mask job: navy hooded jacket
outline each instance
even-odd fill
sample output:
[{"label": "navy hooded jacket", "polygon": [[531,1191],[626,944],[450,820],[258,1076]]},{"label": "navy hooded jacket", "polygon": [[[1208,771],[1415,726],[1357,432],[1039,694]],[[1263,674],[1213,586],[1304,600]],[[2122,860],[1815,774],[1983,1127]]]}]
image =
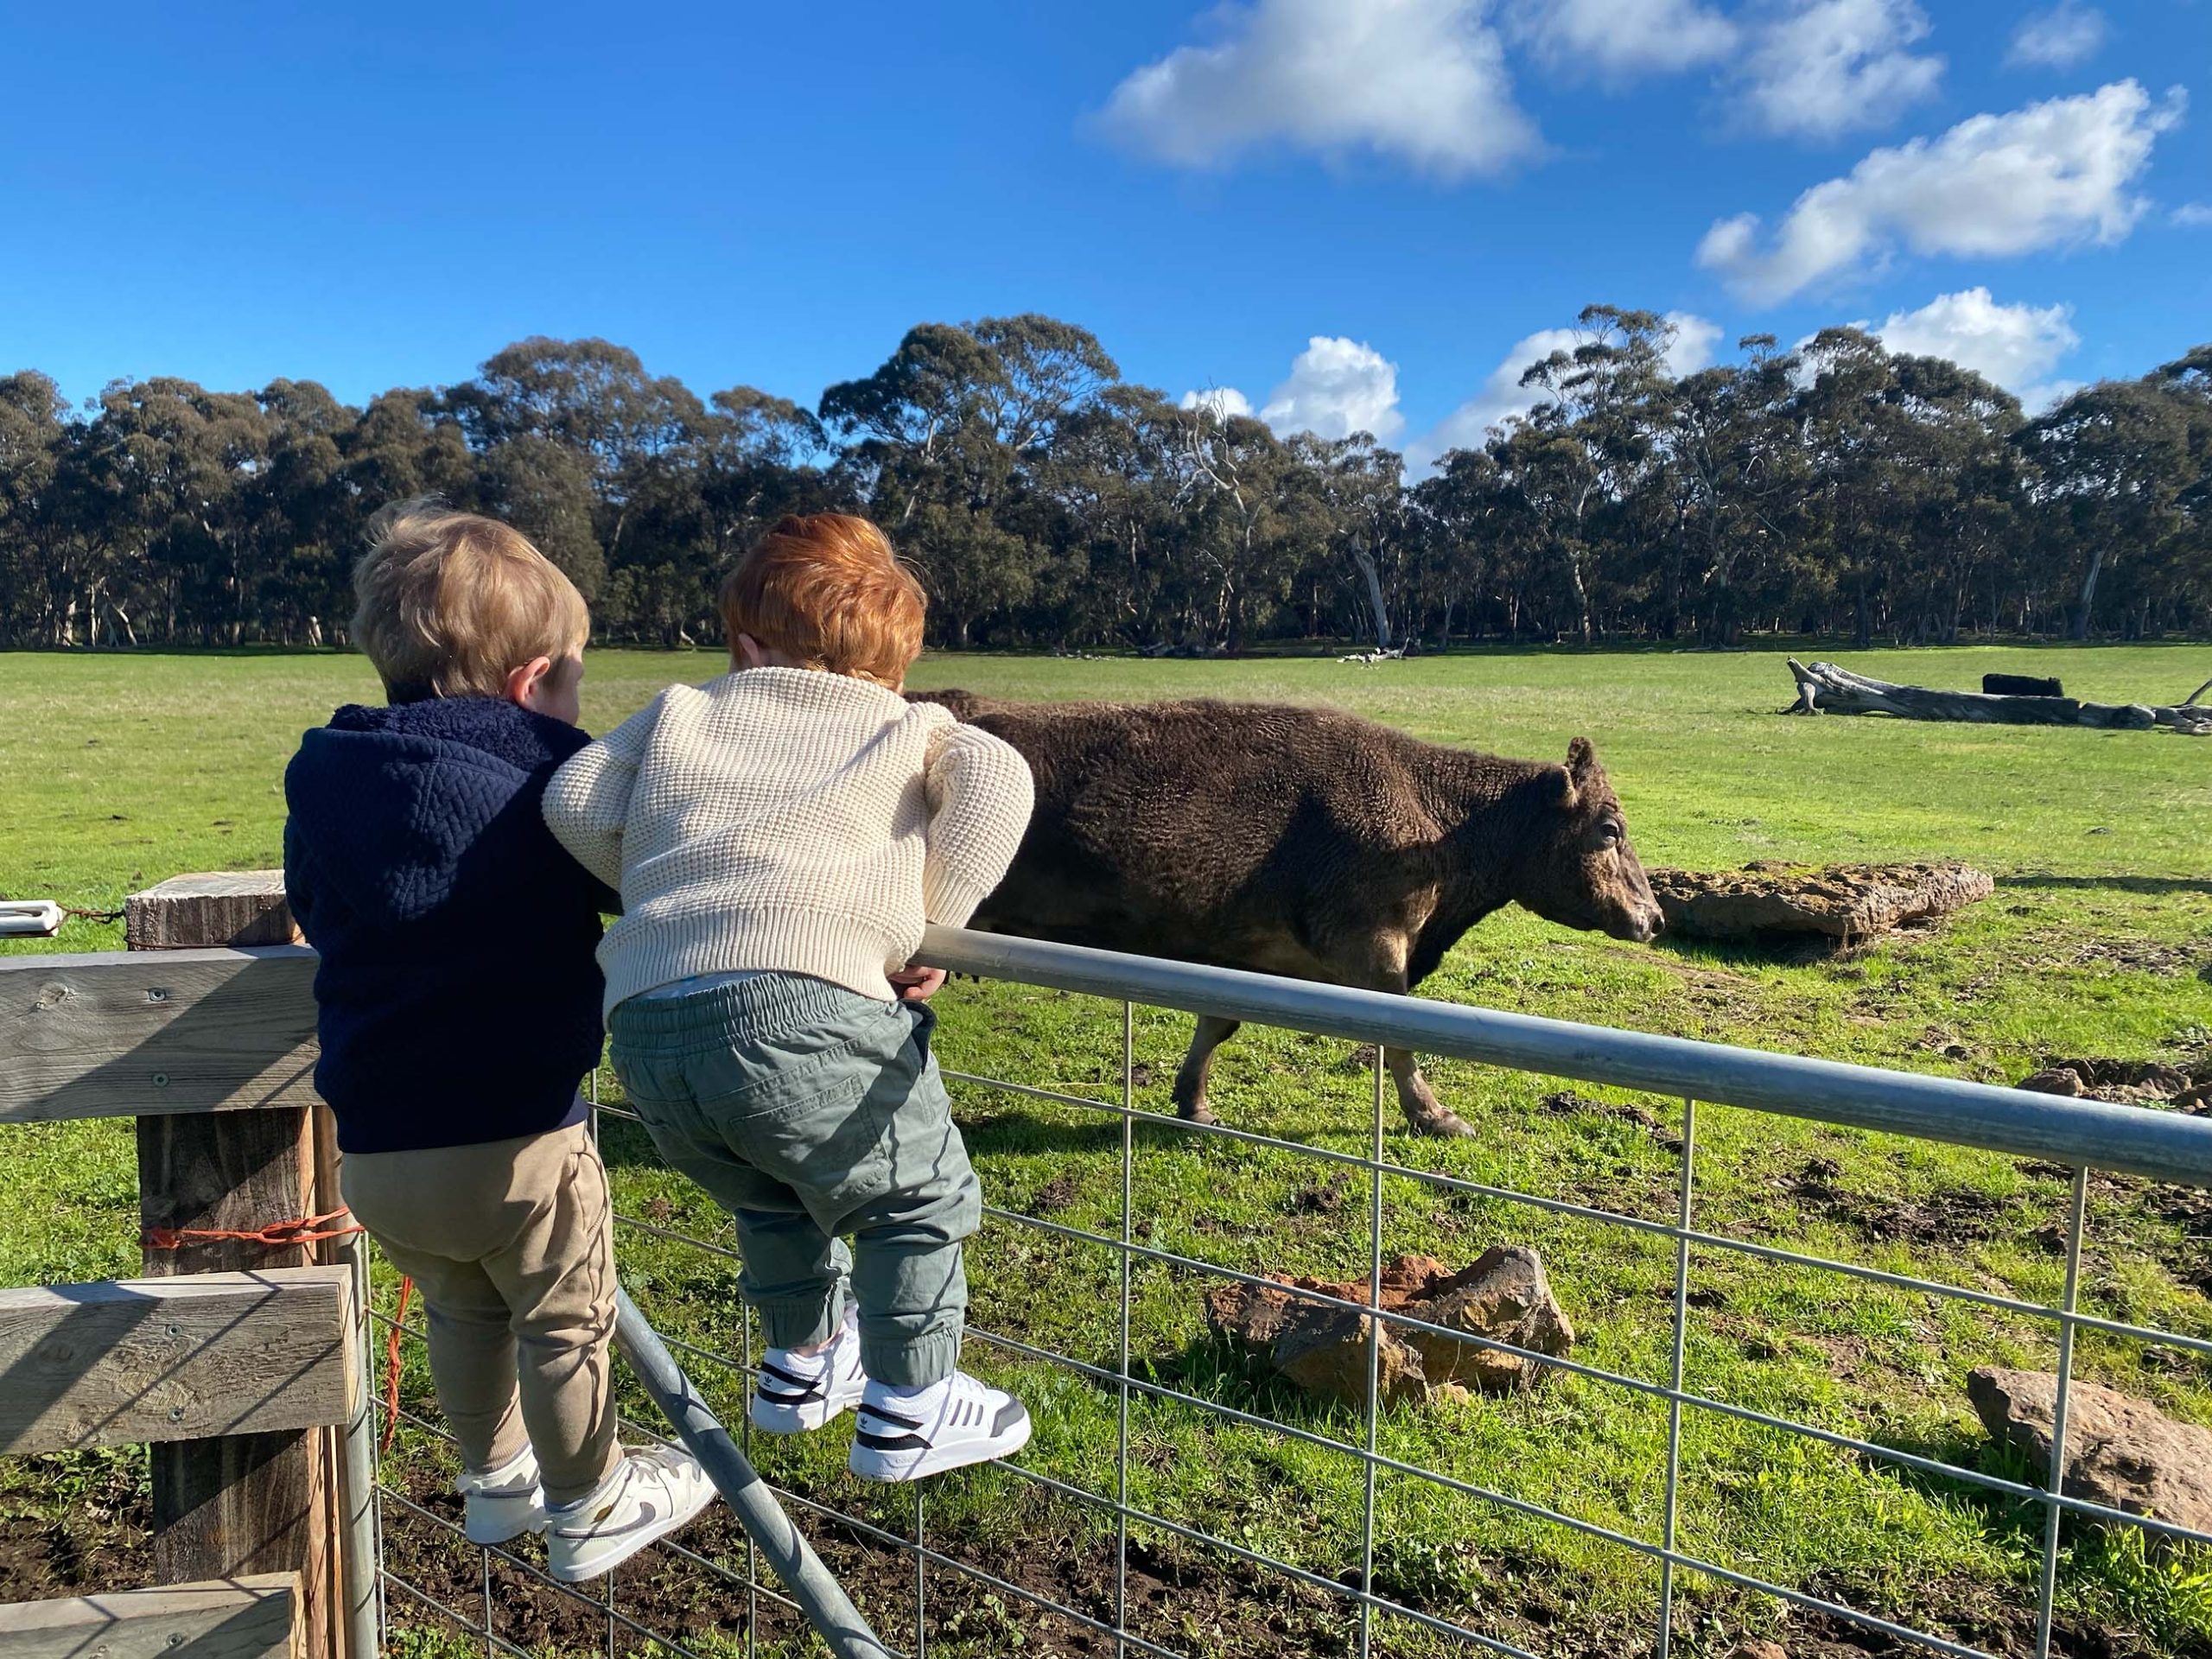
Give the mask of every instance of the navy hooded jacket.
[{"label": "navy hooded jacket", "polygon": [[489,696],[339,709],[328,726],[308,732],[286,772],[285,878],[289,903],[306,937],[321,955],[315,982],[321,1050],[315,1084],[335,1114],[342,1151],[368,1153],[475,1144],[553,1130],[582,1121],[577,1084],[601,1058],[602,979],[594,958],[602,912],[619,908],[618,898],[563,850],[542,819],[541,799],[552,771],[589,741],[578,728]]}]

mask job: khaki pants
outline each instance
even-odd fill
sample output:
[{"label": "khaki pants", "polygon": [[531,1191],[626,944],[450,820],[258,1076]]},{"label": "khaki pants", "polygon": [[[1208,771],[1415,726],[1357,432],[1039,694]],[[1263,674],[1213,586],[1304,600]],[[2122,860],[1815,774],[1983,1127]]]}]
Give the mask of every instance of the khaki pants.
[{"label": "khaki pants", "polygon": [[616,1317],[610,1207],[604,1171],[585,1125],[480,1145],[345,1156],[340,1174],[345,1201],[397,1268],[415,1280],[428,1308],[429,1357],[437,1397],[472,1472],[503,1467],[528,1445],[536,1450],[548,1503],[573,1502],[595,1490],[620,1459],[607,1351]]}]

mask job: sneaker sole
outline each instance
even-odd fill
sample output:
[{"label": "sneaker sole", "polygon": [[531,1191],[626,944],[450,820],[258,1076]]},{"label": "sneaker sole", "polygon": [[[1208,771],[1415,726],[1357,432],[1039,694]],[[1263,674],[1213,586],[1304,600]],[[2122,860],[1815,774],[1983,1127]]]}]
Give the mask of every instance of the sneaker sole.
[{"label": "sneaker sole", "polygon": [[679,1529],[698,1516],[717,1494],[711,1483],[707,1483],[694,1501],[652,1529],[626,1537],[605,1554],[561,1566],[549,1560],[548,1575],[563,1584],[576,1584],[602,1577],[655,1542]]},{"label": "sneaker sole", "polygon": [[1005,1459],[1023,1448],[1030,1440],[1033,1423],[1026,1412],[1020,1423],[1005,1435],[988,1440],[969,1441],[918,1452],[880,1453],[855,1444],[849,1456],[849,1471],[859,1478],[882,1484],[901,1484],[961,1468]]},{"label": "sneaker sole", "polygon": [[484,1547],[501,1545],[524,1536],[544,1533],[550,1525],[549,1516],[540,1508],[523,1525],[480,1528],[465,1522],[463,1533],[469,1542]]},{"label": "sneaker sole", "polygon": [[771,1434],[789,1435],[814,1432],[859,1404],[864,1389],[857,1385],[849,1395],[826,1403],[820,1416],[809,1422],[804,1408],[785,1407],[763,1402],[756,1394],[748,1405],[748,1418],[754,1427]]}]

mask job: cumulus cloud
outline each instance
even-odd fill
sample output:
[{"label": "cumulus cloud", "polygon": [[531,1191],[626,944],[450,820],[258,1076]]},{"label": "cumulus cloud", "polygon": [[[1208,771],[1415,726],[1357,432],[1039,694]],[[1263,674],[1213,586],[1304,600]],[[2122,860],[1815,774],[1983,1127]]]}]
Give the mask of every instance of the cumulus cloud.
[{"label": "cumulus cloud", "polygon": [[1916,310],[1892,312],[1880,325],[1861,324],[1894,353],[1946,359],[2012,391],[2032,410],[2046,407],[2075,389],[2078,383],[2050,378],[2052,369],[2081,342],[2070,321],[2071,308],[2060,303],[2045,307],[1995,302],[1987,287],[1977,287],[1939,296]]},{"label": "cumulus cloud", "polygon": [[1325,439],[1339,439],[1363,430],[1387,442],[1404,426],[1397,406],[1396,365],[1365,343],[1342,337],[1314,336],[1293,363],[1291,372],[1261,409],[1259,416],[1279,433],[1309,431]]},{"label": "cumulus cloud", "polygon": [[1770,239],[1754,213],[1718,221],[1700,243],[1698,263],[1721,274],[1738,294],[1758,303],[1779,302],[1827,278],[1879,264],[1899,245],[1922,255],[2006,256],[2069,245],[2117,243],[2128,234],[2149,205],[2130,188],[2148,162],[2156,138],[2177,123],[2185,100],[2177,88],[2157,105],[2140,85],[2130,79],[2086,94],[2033,104],[2006,114],[1971,117],[1939,137],[1872,151],[1847,175],[1816,185],[1800,195]]},{"label": "cumulus cloud", "polygon": [[2100,10],[2075,4],[2075,0],[2061,0],[2059,4],[2026,16],[2014,30],[2005,62],[2013,67],[2072,67],[2094,55],[2103,47],[2108,30],[2107,20]]},{"label": "cumulus cloud", "polygon": [[1649,73],[1677,73],[1723,57],[1737,47],[1740,31],[1726,16],[1694,0],[1515,0],[1503,18],[1510,35],[1556,69],[1616,82]]},{"label": "cumulus cloud", "polygon": [[1217,386],[1205,389],[1185,391],[1179,401],[1179,407],[1187,410],[1205,408],[1220,420],[1233,416],[1250,416],[1254,411],[1249,398],[1237,388],[1227,386]]},{"label": "cumulus cloud", "polygon": [[1173,164],[1194,168],[1223,164],[1255,146],[1274,143],[1329,154],[1368,148],[1445,178],[1496,172],[1542,149],[1535,126],[1515,102],[1500,41],[1483,20],[1484,0],[1252,0],[1215,13],[1220,36],[1214,44],[1184,46],[1132,73],[1116,88],[1104,111],[1108,128],[1139,151]]},{"label": "cumulus cloud", "polygon": [[2212,202],[2197,201],[2182,204],[2172,209],[2170,221],[2177,226],[2186,228],[2212,228]]},{"label": "cumulus cloud", "polygon": [[1825,138],[1852,130],[1886,124],[1910,105],[1935,93],[1945,68],[1944,59],[1908,50],[1929,34],[1929,20],[1914,0],[1798,0],[1798,3],[1759,16],[1739,76],[1744,110],[1754,124],[1773,133]]},{"label": "cumulus cloud", "polygon": [[[1481,446],[1491,430],[1533,409],[1541,393],[1518,384],[1527,368],[1558,351],[1572,352],[1581,338],[1574,328],[1560,327],[1537,331],[1516,340],[1478,391],[1430,431],[1408,445],[1409,468],[1425,472],[1449,450]],[[1693,314],[1679,311],[1666,314],[1675,332],[1665,359],[1669,372],[1680,378],[1710,365],[1722,331],[1721,324]]]}]

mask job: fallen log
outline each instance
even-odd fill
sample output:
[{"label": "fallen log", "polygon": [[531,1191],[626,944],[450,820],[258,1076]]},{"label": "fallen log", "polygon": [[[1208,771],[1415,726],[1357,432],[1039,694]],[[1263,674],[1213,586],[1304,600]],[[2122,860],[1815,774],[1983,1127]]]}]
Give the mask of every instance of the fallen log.
[{"label": "fallen log", "polygon": [[2000,673],[1986,673],[1982,677],[1982,692],[1989,695],[2049,697],[2063,697],[2064,694],[2062,682],[2056,677],[2028,677]]},{"label": "fallen log", "polygon": [[2163,726],[2188,735],[2212,735],[2212,708],[2187,705],[2153,707],[2139,704],[2103,704],[2061,696],[1999,696],[1901,685],[1860,676],[1828,663],[1803,664],[1789,658],[1787,664],[1797,685],[1797,701],[1786,712],[1800,714],[1885,715],[1910,719],[1967,722],[2073,726],[2144,730]]}]

